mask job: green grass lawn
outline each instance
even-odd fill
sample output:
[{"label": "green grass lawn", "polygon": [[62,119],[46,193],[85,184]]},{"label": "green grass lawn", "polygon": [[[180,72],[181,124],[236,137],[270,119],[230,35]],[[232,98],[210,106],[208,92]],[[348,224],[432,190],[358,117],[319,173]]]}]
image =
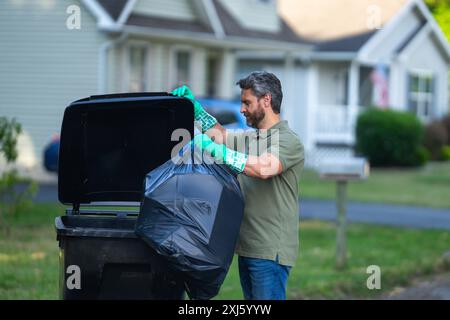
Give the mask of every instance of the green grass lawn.
[{"label": "green grass lawn", "polygon": [[[300,225],[300,251],[297,265],[292,271],[288,286],[288,295],[289,299],[304,298],[370,298],[386,292],[399,285],[404,285],[413,277],[438,271],[443,271],[439,259],[444,252],[450,249],[450,233],[445,231],[424,231],[375,226],[360,224],[351,224],[348,229],[348,267],[342,271],[336,271],[334,267],[335,229],[332,223],[309,221]],[[39,204],[15,217],[10,237],[0,236],[0,299],[58,299],[58,247],[53,225],[54,217],[63,213],[63,206],[52,204]],[[241,299],[242,297],[235,258],[217,299]],[[368,290],[366,286],[366,268],[370,265],[379,265],[382,273],[382,290]]]},{"label": "green grass lawn", "polygon": [[20,211],[14,218],[10,236],[6,238],[4,234],[0,235],[0,299],[58,299],[58,246],[54,229],[54,217],[64,213],[62,205],[54,204],[39,204],[32,207],[26,211]]},{"label": "green grass lawn", "polygon": [[[372,168],[370,176],[366,181],[354,182],[349,183],[348,192],[348,199],[352,201],[378,202],[387,203],[415,205],[445,208],[450,208],[450,162],[430,162],[425,166],[417,169],[376,169]],[[319,179],[318,174],[311,170],[305,170],[302,176],[300,184],[300,197],[326,199],[334,199],[336,186],[334,182],[326,181]]]}]

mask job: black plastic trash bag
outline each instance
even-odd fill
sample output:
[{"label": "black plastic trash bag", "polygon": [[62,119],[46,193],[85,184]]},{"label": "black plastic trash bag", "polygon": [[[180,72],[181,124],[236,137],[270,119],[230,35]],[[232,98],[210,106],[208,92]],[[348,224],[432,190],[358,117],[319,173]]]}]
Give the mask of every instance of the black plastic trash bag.
[{"label": "black plastic trash bag", "polygon": [[[188,144],[179,155],[147,174],[144,183],[144,193],[139,215],[136,226],[136,234],[168,261],[168,265],[176,272],[180,272],[185,280],[186,291],[191,299],[210,299],[217,295],[231,264],[244,210],[244,202],[238,181],[232,171],[224,165],[213,164],[211,159],[203,155],[203,159],[211,164],[200,163],[201,153]],[[186,161],[182,161],[182,153]]]}]

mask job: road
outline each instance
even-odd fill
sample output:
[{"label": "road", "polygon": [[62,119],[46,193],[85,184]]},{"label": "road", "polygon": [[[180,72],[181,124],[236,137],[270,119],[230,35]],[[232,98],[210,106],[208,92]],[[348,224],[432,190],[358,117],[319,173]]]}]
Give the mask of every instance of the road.
[{"label": "road", "polygon": [[[450,209],[442,209],[414,206],[356,202],[349,202],[347,206],[347,220],[350,222],[358,222],[403,227],[425,229],[446,229],[450,230]],[[300,199],[300,220],[315,219],[329,221],[335,220],[336,212],[335,202],[331,200]],[[35,198],[35,202],[58,202],[57,187],[55,184],[41,184],[38,193]]]},{"label": "road", "polygon": [[[347,221],[353,222],[371,223],[385,225],[424,229],[450,229],[450,209],[442,209],[404,205],[398,205],[374,203],[354,202],[347,203]],[[304,199],[300,201],[300,219],[314,219],[331,221],[335,220],[336,214],[335,201],[327,200]]]}]

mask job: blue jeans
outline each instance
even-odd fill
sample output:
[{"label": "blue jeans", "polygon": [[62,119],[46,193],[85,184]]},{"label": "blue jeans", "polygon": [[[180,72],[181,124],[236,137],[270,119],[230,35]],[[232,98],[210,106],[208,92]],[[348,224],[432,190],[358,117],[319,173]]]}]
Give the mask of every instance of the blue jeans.
[{"label": "blue jeans", "polygon": [[291,267],[278,264],[278,256],[276,261],[238,256],[238,260],[240,280],[245,300],[286,300],[286,287],[287,281]]}]

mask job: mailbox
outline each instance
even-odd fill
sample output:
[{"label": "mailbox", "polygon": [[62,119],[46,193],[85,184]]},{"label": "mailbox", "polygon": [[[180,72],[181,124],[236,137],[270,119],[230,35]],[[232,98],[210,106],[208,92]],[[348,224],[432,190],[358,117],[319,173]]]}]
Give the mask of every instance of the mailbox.
[{"label": "mailbox", "polygon": [[356,158],[329,158],[321,162],[319,168],[319,174],[321,178],[331,180],[337,180],[341,181],[352,180],[359,180],[366,179],[369,175],[370,169],[369,164],[365,158]]}]

